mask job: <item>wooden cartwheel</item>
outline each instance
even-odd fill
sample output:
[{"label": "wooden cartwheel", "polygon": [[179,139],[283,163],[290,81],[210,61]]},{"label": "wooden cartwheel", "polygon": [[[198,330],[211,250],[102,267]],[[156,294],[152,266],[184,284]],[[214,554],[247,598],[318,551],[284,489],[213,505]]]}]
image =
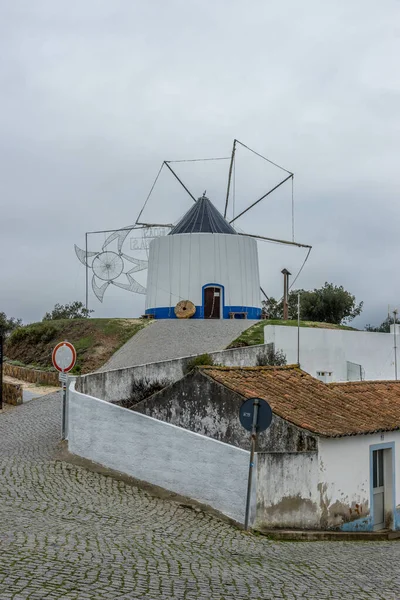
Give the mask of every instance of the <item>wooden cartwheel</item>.
[{"label": "wooden cartwheel", "polygon": [[195,306],[191,301],[187,300],[183,300],[179,302],[178,302],[174,310],[176,317],[182,319],[186,318],[190,318],[194,315],[196,311],[196,307]]}]

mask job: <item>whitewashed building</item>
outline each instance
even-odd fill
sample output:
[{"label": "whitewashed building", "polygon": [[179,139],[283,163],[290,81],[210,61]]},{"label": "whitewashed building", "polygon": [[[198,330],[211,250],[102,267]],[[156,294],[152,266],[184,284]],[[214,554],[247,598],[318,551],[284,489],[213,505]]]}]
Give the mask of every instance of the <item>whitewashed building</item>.
[{"label": "whitewashed building", "polygon": [[[381,333],[321,328],[301,327],[298,335],[297,326],[277,326],[267,325],[264,329],[264,340],[266,344],[274,344],[275,350],[282,350],[286,357],[288,364],[293,364],[298,362],[303,370],[327,383],[337,381],[382,380],[395,380],[396,367],[395,362],[395,344],[400,347],[400,326],[396,325],[396,341],[394,337],[393,326],[391,333]],[[400,380],[400,348],[397,348],[399,366],[398,375]]]},{"label": "whitewashed building", "polygon": [[204,195],[193,206],[172,230],[168,236],[156,238],[150,243],[146,303],[146,314],[151,315],[158,319],[176,318],[174,309],[180,301],[190,301],[195,307],[194,319],[216,319],[239,318],[258,319],[261,315],[261,304],[257,242],[252,238],[238,234]]},{"label": "whitewashed building", "polygon": [[255,397],[267,399],[273,410],[273,420],[270,428],[259,435],[256,461],[255,526],[260,529],[279,528],[320,529],[350,531],[400,530],[400,382],[360,382],[325,384],[294,366],[282,367],[204,367],[139,404],[136,409],[145,414],[243,449],[249,448],[249,433],[240,426],[238,416],[241,403],[248,398]]},{"label": "whitewashed building", "polygon": [[251,498],[251,525],[260,530],[276,528],[365,532],[400,529],[400,382],[356,382],[325,384],[293,365],[284,367],[202,367],[138,403],[133,411],[89,395],[81,377],[70,388],[68,419],[68,439],[71,452],[95,462],[203,503],[242,523],[244,519],[249,461],[249,433],[239,423],[239,410],[244,400],[253,397],[265,398],[273,409],[273,419],[270,428],[259,434],[254,466],[254,477]]}]

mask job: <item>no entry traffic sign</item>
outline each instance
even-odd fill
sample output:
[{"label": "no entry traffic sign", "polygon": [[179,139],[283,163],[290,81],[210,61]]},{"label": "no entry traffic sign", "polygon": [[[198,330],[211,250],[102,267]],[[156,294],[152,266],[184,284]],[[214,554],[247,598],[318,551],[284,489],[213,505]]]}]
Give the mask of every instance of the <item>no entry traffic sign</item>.
[{"label": "no entry traffic sign", "polygon": [[265,400],[256,398],[250,398],[241,405],[239,414],[239,418],[242,426],[249,431],[253,431],[254,411],[257,404],[258,407],[257,416],[255,424],[257,434],[264,431],[271,425],[273,415],[271,407]]},{"label": "no entry traffic sign", "polygon": [[69,372],[74,366],[76,362],[76,351],[74,347],[71,343],[65,341],[60,343],[53,349],[52,356],[52,362],[54,367],[60,372],[65,373]]}]

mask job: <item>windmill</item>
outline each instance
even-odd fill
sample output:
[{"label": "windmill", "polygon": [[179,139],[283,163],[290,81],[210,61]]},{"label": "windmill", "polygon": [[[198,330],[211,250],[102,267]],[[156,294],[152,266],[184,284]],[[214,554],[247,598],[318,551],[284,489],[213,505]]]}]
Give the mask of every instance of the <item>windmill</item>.
[{"label": "windmill", "polygon": [[[194,203],[199,201],[178,175],[171,165],[180,162],[200,162],[206,160],[229,160],[229,169],[223,216],[226,221],[230,202],[234,193],[234,179],[237,149],[239,145],[284,173],[282,180],[268,190],[227,222],[231,227],[235,227],[239,219],[248,213],[282,186],[291,184],[292,240],[286,240],[235,230],[238,235],[258,240],[307,249],[307,254],[304,261],[292,282],[291,288],[306,264],[311,251],[311,246],[295,241],[294,232],[294,199],[293,190],[294,174],[286,169],[235,139],[233,143],[231,155],[227,157],[212,159],[194,159],[187,161],[163,161],[147,197],[134,224],[120,229],[111,231],[87,232],[85,236],[85,250],[75,245],[76,255],[86,269],[86,307],[88,308],[89,279],[91,278],[91,287],[98,300],[102,302],[107,289],[113,286],[133,293],[146,294],[146,288],[134,278],[134,274],[147,269],[148,265],[148,258],[149,240],[168,234],[175,225],[171,223],[148,223],[141,220],[142,215],[151,197],[162,171],[166,169],[177,181]],[[125,248],[128,236],[134,231],[143,237],[141,242],[129,250],[145,251],[146,257],[131,256]],[[99,251],[88,251],[88,236],[95,233],[109,233]],[[268,298],[262,287],[260,287],[262,294]]]}]

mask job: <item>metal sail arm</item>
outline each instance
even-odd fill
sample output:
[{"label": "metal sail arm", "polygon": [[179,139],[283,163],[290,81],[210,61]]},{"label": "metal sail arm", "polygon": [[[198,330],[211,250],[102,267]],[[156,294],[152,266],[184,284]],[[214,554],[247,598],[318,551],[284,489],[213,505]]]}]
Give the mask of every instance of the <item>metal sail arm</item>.
[{"label": "metal sail arm", "polygon": [[283,240],[257,235],[243,233],[237,232],[238,235],[269,241],[286,245],[290,245],[298,247],[307,248],[311,250],[313,246],[291,241]]},{"label": "metal sail arm", "polygon": [[137,226],[138,225],[142,226],[142,228],[150,228],[154,227],[165,228],[173,228],[174,226],[174,224],[167,224],[153,223],[149,223],[137,222]]},{"label": "metal sail arm", "polygon": [[264,199],[277,189],[287,181],[292,178],[293,178],[293,174],[291,172],[291,174],[274,187],[261,197],[235,217],[230,221],[228,222],[231,224],[236,220],[247,212]]},{"label": "metal sail arm", "polygon": [[227,189],[225,205],[224,216],[225,220],[227,214],[229,198],[231,181],[232,175],[232,171],[235,157],[236,145],[237,140],[235,139],[234,138],[233,144],[231,158],[229,171]]},{"label": "metal sail arm", "polygon": [[164,161],[164,163],[168,168],[181,185],[189,195],[190,195],[194,202],[196,202],[197,201],[195,197],[193,195],[188,189],[178,176],[170,166],[169,163],[169,161]]}]

